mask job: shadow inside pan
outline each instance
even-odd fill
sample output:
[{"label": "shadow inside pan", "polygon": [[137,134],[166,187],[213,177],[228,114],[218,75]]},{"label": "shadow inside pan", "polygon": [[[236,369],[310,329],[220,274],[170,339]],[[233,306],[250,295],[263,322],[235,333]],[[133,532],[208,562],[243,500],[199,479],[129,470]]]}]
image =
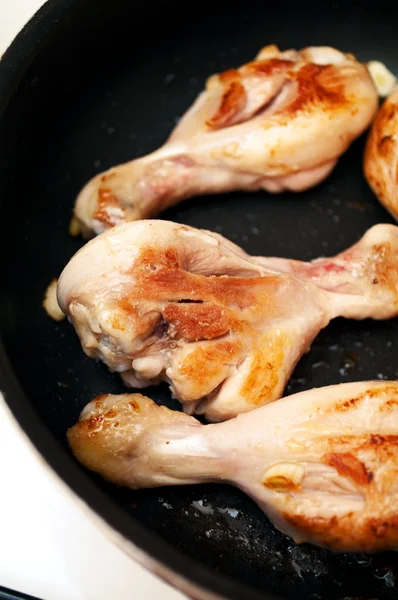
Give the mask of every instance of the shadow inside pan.
[{"label": "shadow inside pan", "polygon": [[[147,153],[159,146],[201,89],[208,74],[249,61],[264,44],[274,42],[285,48],[327,43],[358,54],[363,61],[376,57],[398,73],[395,20],[389,11],[375,20],[371,3],[265,3],[253,2],[240,5],[239,11],[204,2],[194,10],[194,19],[183,3],[154,3],[150,13],[128,1],[98,2],[84,0],[76,11],[66,12],[56,36],[49,38],[46,50],[34,56],[6,115],[7,140],[6,175],[2,182],[2,221],[11,231],[2,233],[8,258],[2,275],[3,289],[1,309],[5,345],[21,383],[41,417],[65,447],[65,430],[77,420],[81,408],[97,394],[125,391],[117,376],[84,356],[72,327],[67,323],[53,324],[41,308],[42,295],[51,278],[57,275],[82,242],[68,237],[67,228],[75,195],[88,178],[114,164]],[[173,488],[134,492],[115,488],[90,475],[122,508],[185,553],[208,566],[259,589],[302,600],[352,597],[390,599],[398,597],[398,567],[396,555],[335,555],[308,545],[298,546],[274,529],[254,503],[237,490],[221,485]],[[301,195],[236,194],[192,199],[162,214],[162,218],[218,231],[254,255],[274,255],[304,259],[336,253],[357,240],[374,223],[392,221],[368,189],[361,172],[363,140],[357,141],[324,184]],[[310,352],[300,362],[285,393],[292,393],[318,386],[357,380],[398,378],[398,365],[393,345],[398,333],[398,322],[336,321],[318,336]],[[146,391],[154,399],[178,410],[165,385]]]}]

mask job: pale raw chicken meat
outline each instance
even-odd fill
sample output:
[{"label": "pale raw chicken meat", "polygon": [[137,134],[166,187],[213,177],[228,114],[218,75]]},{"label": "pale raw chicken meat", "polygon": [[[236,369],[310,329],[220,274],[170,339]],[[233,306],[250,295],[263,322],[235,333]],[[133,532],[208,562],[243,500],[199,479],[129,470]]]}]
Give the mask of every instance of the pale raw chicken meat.
[{"label": "pale raw chicken meat", "polygon": [[285,190],[300,191],[316,185],[328,175],[352,141],[368,127],[377,110],[378,94],[366,66],[358,62],[353,56],[329,47],[310,47],[300,51],[290,50],[282,52],[275,46],[266,46],[252,62],[209,78],[205,89],[182,118],[165,144],[152,154],[113,168],[94,177],[79,194],[75,207],[75,215],[86,234],[97,233],[122,222],[153,217],[166,208],[194,195],[211,194],[236,190],[264,190],[275,193]]},{"label": "pale raw chicken meat", "polygon": [[396,86],[391,94],[384,102],[377,115],[368,138],[364,158],[364,167],[365,175],[369,184],[379,200],[397,221],[398,219],[398,86]]},{"label": "pale raw chicken meat", "polygon": [[298,543],[309,542],[337,551],[373,552],[398,548],[398,382],[360,382],[315,389],[291,396],[219,424],[203,425],[188,415],[157,406],[152,400],[139,394],[109,395],[98,397],[83,410],[79,422],[68,431],[68,441],[73,452],[84,465],[114,483],[135,489],[169,485],[178,485],[222,481],[239,487],[255,501],[279,530],[290,536]]},{"label": "pale raw chicken meat", "polygon": [[398,227],[390,225],[378,225],[369,230],[357,244],[336,257],[307,263],[285,259],[252,257],[220,235],[167,221],[150,220],[123,224],[107,231],[89,242],[72,258],[59,279],[58,302],[75,327],[87,355],[104,361],[111,370],[120,372],[126,384],[138,388],[167,380],[174,396],[180,400],[186,412],[201,414],[214,421],[227,419],[279,398],[299,358],[307,351],[318,332],[335,317],[388,319],[398,314]]}]

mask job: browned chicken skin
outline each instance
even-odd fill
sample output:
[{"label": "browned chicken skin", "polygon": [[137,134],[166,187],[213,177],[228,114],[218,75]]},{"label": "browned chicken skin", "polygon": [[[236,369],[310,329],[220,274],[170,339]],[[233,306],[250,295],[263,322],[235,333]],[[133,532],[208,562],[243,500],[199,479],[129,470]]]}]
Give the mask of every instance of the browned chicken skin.
[{"label": "browned chicken skin", "polygon": [[367,141],[364,159],[364,171],[369,184],[380,201],[394,218],[398,220],[398,86],[384,102],[379,111],[373,124]]},{"label": "browned chicken skin", "polygon": [[169,206],[194,195],[226,192],[234,190],[265,190],[276,193],[285,190],[301,191],[317,184],[327,176],[353,140],[367,128],[377,109],[377,92],[366,66],[359,63],[353,56],[328,47],[312,47],[301,50],[280,51],[276,46],[266,46],[252,62],[211,77],[205,89],[179,122],[164,146],[150,155],[113,168],[95,177],[83,188],[76,201],[75,214],[85,232],[99,233],[122,222],[154,217]]},{"label": "browned chicken skin", "polygon": [[398,548],[398,382],[361,382],[315,389],[288,397],[221,424],[202,425],[192,417],[156,405],[148,398],[136,394],[98,397],[84,409],[78,423],[68,431],[68,441],[77,458],[86,466],[118,485],[140,488],[222,481],[239,487],[254,499],[279,530],[290,536],[298,543],[309,542],[337,551],[358,551],[373,552]]},{"label": "browned chicken skin", "polygon": [[103,360],[113,371],[120,372],[125,382],[132,387],[142,387],[165,380],[188,413],[204,414],[210,420],[223,420],[280,398],[291,373],[302,354],[308,351],[316,334],[335,317],[386,319],[398,314],[398,228],[391,225],[378,225],[369,230],[357,244],[336,257],[306,263],[287,259],[252,257],[220,235],[169,222],[155,220],[124,224],[112,229],[92,240],[73,257],[61,275],[58,287],[58,302],[74,325],[87,355]]}]

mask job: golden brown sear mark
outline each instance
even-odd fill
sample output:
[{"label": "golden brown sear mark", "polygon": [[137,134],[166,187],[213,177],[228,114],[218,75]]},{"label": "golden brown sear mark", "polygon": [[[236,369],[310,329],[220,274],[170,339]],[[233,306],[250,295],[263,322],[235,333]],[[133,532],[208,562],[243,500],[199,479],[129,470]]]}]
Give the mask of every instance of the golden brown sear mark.
[{"label": "golden brown sear mark", "polygon": [[221,128],[228,125],[238,113],[242,111],[246,104],[247,100],[247,96],[246,91],[241,81],[241,77],[239,71],[231,69],[219,75],[220,81],[227,87],[222,97],[220,105],[217,111],[206,123],[207,126],[213,129]]},{"label": "golden brown sear mark", "polygon": [[341,475],[347,477],[359,485],[364,486],[371,482],[373,478],[373,473],[367,470],[365,465],[358,459],[350,453],[329,453],[324,456],[324,462],[335,469]]},{"label": "golden brown sear mark", "polygon": [[131,400],[129,403],[130,407],[136,412],[140,412],[140,407],[139,403],[135,400]]},{"label": "golden brown sear mark", "polygon": [[286,351],[287,353],[292,342],[287,334],[277,335],[273,332],[268,336],[264,336],[260,351],[255,354],[251,364],[250,371],[244,382],[241,391],[242,396],[249,402],[255,405],[261,405],[272,399],[276,388],[278,386],[280,374],[284,363]]},{"label": "golden brown sear mark", "polygon": [[316,104],[321,104],[330,108],[337,108],[347,103],[347,99],[344,92],[344,86],[340,81],[338,71],[334,65],[319,65],[311,63],[303,66],[299,71],[291,73],[291,80],[296,82],[298,86],[298,91],[297,96],[294,101],[285,108],[283,112],[292,114]]},{"label": "golden brown sear mark", "polygon": [[111,409],[107,411],[104,416],[109,419],[115,417],[117,413],[112,409]]},{"label": "golden brown sear mark", "polygon": [[397,398],[394,398],[387,400],[381,408],[381,410],[386,412],[390,412],[397,407],[398,403],[398,395]]},{"label": "golden brown sear mark", "polygon": [[92,415],[87,419],[82,421],[81,423],[86,425],[87,429],[90,431],[92,431],[98,428],[98,426],[102,423],[104,419],[104,415],[100,414],[98,415]]},{"label": "golden brown sear mark", "polygon": [[169,304],[163,312],[163,316],[166,321],[173,326],[174,334],[185,339],[190,340],[213,339],[227,333],[230,328],[230,322],[223,308],[214,304],[194,304],[196,303],[180,304]]},{"label": "golden brown sear mark", "polygon": [[274,291],[281,282],[281,276],[247,277],[224,275],[205,275],[191,272],[181,262],[185,259],[179,257],[176,248],[172,247],[160,250],[151,246],[144,246],[132,267],[135,283],[128,300],[124,299],[123,309],[127,309],[128,303],[133,307],[134,301],[142,298],[159,301],[176,302],[183,299],[198,300],[232,308],[249,309],[253,311],[266,312],[271,316],[276,316],[279,312],[278,305],[274,297]]},{"label": "golden brown sear mark", "polygon": [[386,440],[385,436],[377,435],[371,435],[369,442],[372,445],[378,445],[383,444],[387,441]]},{"label": "golden brown sear mark", "polygon": [[383,132],[389,132],[392,134],[394,131],[395,120],[397,119],[398,115],[398,105],[395,103],[391,103],[389,99],[387,99],[378,112],[376,120],[372,129],[372,135],[375,134],[376,139],[383,137]]},{"label": "golden brown sear mark", "polygon": [[365,168],[365,174],[367,178],[369,183],[379,198],[381,200],[385,199],[386,189],[386,184],[383,176],[380,174],[376,176],[370,173],[369,170],[368,163]]},{"label": "golden brown sear mark", "polygon": [[124,210],[117,198],[110,189],[106,188],[105,189],[100,187],[98,191],[98,200],[97,209],[93,216],[93,218],[111,227],[123,222],[124,222]]},{"label": "golden brown sear mark", "polygon": [[[387,99],[380,109],[373,125],[367,142],[365,156],[365,174],[370,184],[382,201],[388,188],[385,173],[381,165],[393,161],[398,148],[395,136],[396,132],[396,126],[398,119],[398,105],[393,101]],[[398,182],[398,175],[391,172],[391,176]],[[381,159],[381,164],[378,159]]]},{"label": "golden brown sear mark", "polygon": [[95,406],[97,409],[102,408],[103,402],[107,399],[109,395],[107,394],[101,394],[103,395],[99,395],[93,399],[93,401],[95,404]]},{"label": "golden brown sear mark", "polygon": [[[366,398],[377,398],[384,395],[396,393],[397,397],[397,403],[398,401],[398,386],[387,384],[388,385],[372,388],[353,398],[348,399],[338,403],[331,409],[334,411],[346,411],[356,407],[358,404]],[[380,410],[390,410],[393,401],[390,397],[385,403],[380,406]]]},{"label": "golden brown sear mark", "polygon": [[386,446],[389,450],[397,452],[398,450],[398,435],[394,435],[386,434],[387,435],[371,434],[366,443],[362,445],[362,447],[377,446]]},{"label": "golden brown sear mark", "polygon": [[[149,329],[154,329],[159,322],[161,317],[160,313],[156,311],[149,312],[145,312],[140,311],[140,307],[137,298],[132,294],[127,293],[119,298],[117,301],[118,307],[123,311],[124,315],[118,315],[115,322],[113,314],[110,319],[110,323],[114,328],[124,330],[128,321],[129,320],[134,323],[134,331],[137,336],[144,335]],[[126,316],[126,321],[124,321],[124,316]]]},{"label": "golden brown sear mark", "polygon": [[[247,101],[247,93],[244,86],[245,78],[253,76],[262,77],[269,77],[282,72],[286,72],[286,79],[297,84],[297,89],[293,101],[280,109],[277,113],[290,116],[302,110],[307,110],[313,106],[321,104],[330,109],[336,109],[349,103],[345,94],[344,87],[338,68],[334,65],[320,65],[312,63],[306,64],[296,71],[293,61],[275,58],[265,60],[253,61],[243,66],[240,71],[233,69],[220,74],[219,79],[226,88],[217,111],[206,123],[211,128],[227,127],[245,106]],[[356,109],[352,109],[354,114]]]},{"label": "golden brown sear mark", "polygon": [[269,58],[271,59],[258,60],[248,63],[242,67],[242,71],[249,74],[261,76],[269,76],[286,71],[292,66],[293,68],[294,62],[289,60],[276,58]]}]

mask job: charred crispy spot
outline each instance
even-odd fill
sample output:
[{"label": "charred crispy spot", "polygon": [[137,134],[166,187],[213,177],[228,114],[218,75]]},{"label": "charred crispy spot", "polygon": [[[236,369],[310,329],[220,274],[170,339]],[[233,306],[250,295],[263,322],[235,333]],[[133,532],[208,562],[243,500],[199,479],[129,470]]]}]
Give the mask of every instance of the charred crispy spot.
[{"label": "charred crispy spot", "polygon": [[260,351],[255,354],[250,367],[250,371],[245,380],[241,390],[242,396],[250,403],[256,405],[260,405],[272,400],[279,382],[281,371],[284,363],[285,355],[291,345],[292,341],[287,334],[280,334],[273,332],[264,337]]},{"label": "charred crispy spot", "polygon": [[373,445],[378,445],[386,442],[386,438],[380,435],[372,435],[370,438],[370,444]]},{"label": "charred crispy spot", "polygon": [[203,304],[190,303],[186,304],[169,304],[163,313],[165,320],[173,325],[174,333],[181,337],[191,340],[212,339],[220,336],[224,334],[229,330],[230,324],[223,308],[213,304]]},{"label": "charred crispy spot", "polygon": [[105,414],[105,418],[113,418],[115,417],[117,413],[112,409],[108,410]]},{"label": "charred crispy spot", "polygon": [[338,473],[349,478],[356,483],[363,486],[371,482],[373,478],[373,474],[367,471],[366,466],[354,456],[349,453],[329,453],[324,458],[325,463],[335,468]]},{"label": "charred crispy spot", "polygon": [[394,148],[395,144],[393,138],[389,135],[385,135],[378,140],[377,145],[378,151],[380,155],[384,158],[386,158],[394,152]]},{"label": "charred crispy spot", "polygon": [[386,121],[389,121],[394,120],[397,115],[397,105],[395,104],[390,104],[387,100],[385,105],[386,109],[387,110],[382,112],[384,113],[381,113],[381,116],[385,116]]},{"label": "charred crispy spot", "polygon": [[374,167],[372,158],[371,161],[365,161],[365,174],[370,185],[380,200],[384,200],[386,189],[386,184],[384,179],[379,173],[375,174],[370,170]]},{"label": "charred crispy spot", "polygon": [[91,431],[98,428],[98,426],[102,423],[104,419],[104,415],[101,414],[97,415],[93,415],[91,416],[87,419],[81,422],[84,424],[85,423],[88,430]]},{"label": "charred crispy spot", "polygon": [[348,103],[344,93],[344,85],[339,76],[338,69],[333,65],[319,65],[311,63],[305,65],[297,72],[291,72],[291,79],[297,83],[298,87],[298,92],[293,102],[284,109],[284,112],[291,114],[315,104],[323,104],[328,106],[337,108]]},{"label": "charred crispy spot", "polygon": [[136,412],[140,412],[140,407],[139,403],[135,400],[131,400],[129,403],[130,407]]},{"label": "charred crispy spot", "polygon": [[358,403],[366,397],[366,394],[362,394],[362,395],[345,401],[336,405],[335,406],[333,410],[336,411],[345,411],[355,407]]},{"label": "charred crispy spot", "polygon": [[[224,93],[219,107],[217,111],[206,123],[207,126],[213,129],[221,128],[226,126],[242,111],[246,104],[247,100],[247,95],[243,84],[239,81],[240,77],[239,73],[237,72],[237,78],[229,83],[227,90]],[[220,78],[222,82],[222,73]]]},{"label": "charred crispy spot", "polygon": [[111,227],[123,222],[124,222],[124,214],[125,212],[119,201],[110,189],[99,188],[98,193],[98,206],[96,211],[93,216],[93,218]]},{"label": "charred crispy spot", "polygon": [[102,394],[93,399],[93,401],[95,404],[95,408],[100,409],[98,408],[102,408],[103,402],[103,401],[107,399],[109,395],[107,394]]}]

